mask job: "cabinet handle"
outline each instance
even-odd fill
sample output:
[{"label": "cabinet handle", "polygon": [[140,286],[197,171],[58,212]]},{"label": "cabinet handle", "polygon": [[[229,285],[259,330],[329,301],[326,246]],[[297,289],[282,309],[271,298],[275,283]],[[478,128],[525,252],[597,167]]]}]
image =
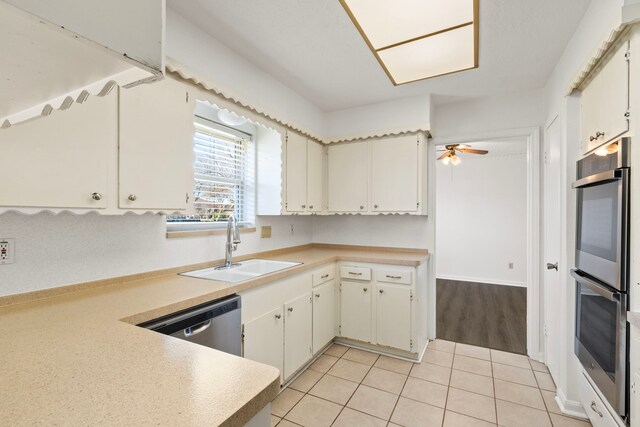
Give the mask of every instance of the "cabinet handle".
[{"label": "cabinet handle", "polygon": [[309,205],[309,209],[313,209],[315,207],[313,205]]},{"label": "cabinet handle", "polygon": [[293,312],[294,310],[294,308],[293,307],[289,307],[287,310],[290,312]]},{"label": "cabinet handle", "polygon": [[325,279],[329,277],[329,274],[328,273],[323,275],[322,274],[321,279]]},{"label": "cabinet handle", "polygon": [[318,294],[315,294],[316,298],[320,298],[320,294],[316,293]]},{"label": "cabinet handle", "polygon": [[396,276],[390,275],[386,275],[386,278],[393,279],[400,279],[403,277],[401,276]]},{"label": "cabinet handle", "polygon": [[281,315],[280,314],[276,314],[275,317],[277,320],[281,319]]},{"label": "cabinet handle", "polygon": [[383,294],[384,291],[381,289],[379,291],[380,294]]},{"label": "cabinet handle", "polygon": [[189,195],[190,194],[186,193],[185,202],[186,203],[188,204],[189,200]]},{"label": "cabinet handle", "polygon": [[95,192],[91,194],[91,198],[94,200],[98,201],[102,199],[102,197],[101,193]]},{"label": "cabinet handle", "polygon": [[603,414],[597,409],[597,405],[596,405],[595,401],[592,401],[590,407],[591,405],[591,409],[595,412],[601,417],[603,417]]},{"label": "cabinet handle", "polygon": [[365,292],[367,292],[368,288],[364,287],[363,290]]},{"label": "cabinet handle", "polygon": [[597,131],[595,136],[596,138],[596,139],[600,137],[605,135],[605,133],[603,132]]},{"label": "cabinet handle", "polygon": [[357,276],[361,276],[362,274],[362,272],[355,272],[349,271],[348,274]]},{"label": "cabinet handle", "polygon": [[137,196],[135,194],[131,194],[128,196],[128,200],[133,202],[137,200]]}]

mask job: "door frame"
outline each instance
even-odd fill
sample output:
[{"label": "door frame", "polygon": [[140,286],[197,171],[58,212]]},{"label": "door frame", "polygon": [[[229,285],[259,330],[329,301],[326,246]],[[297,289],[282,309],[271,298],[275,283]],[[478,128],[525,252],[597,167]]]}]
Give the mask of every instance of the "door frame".
[{"label": "door frame", "polygon": [[[527,151],[527,270],[527,295],[527,354],[537,360],[542,360],[541,342],[540,338],[541,324],[540,310],[541,306],[540,295],[541,258],[540,247],[540,223],[542,203],[540,188],[540,160],[541,156],[540,143],[540,127],[532,127],[479,132],[457,136],[431,139],[429,143],[434,147],[438,145],[457,144],[464,144],[487,140],[496,141],[514,139],[522,139],[526,141]],[[436,157],[430,154],[429,161],[431,169],[435,171]],[[436,189],[435,176],[434,175],[429,191],[435,194]],[[432,268],[431,274],[435,283],[435,272]],[[437,247],[433,250],[437,255]],[[433,316],[435,322],[435,312]],[[432,208],[432,212],[436,210]]]}]

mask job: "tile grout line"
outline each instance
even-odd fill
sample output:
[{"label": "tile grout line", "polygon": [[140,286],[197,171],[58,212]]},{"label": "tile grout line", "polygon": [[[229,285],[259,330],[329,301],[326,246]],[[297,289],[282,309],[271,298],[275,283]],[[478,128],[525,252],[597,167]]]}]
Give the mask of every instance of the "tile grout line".
[{"label": "tile grout line", "polygon": [[494,396],[493,395],[495,414],[495,421],[496,419],[495,425],[498,426],[498,421],[497,396],[495,384],[494,367],[493,356],[490,351],[490,361],[492,377],[493,392]]},{"label": "tile grout line", "polygon": [[446,416],[447,407],[448,403],[449,393],[451,386],[451,380],[453,373],[453,366],[455,358],[455,351],[457,344],[458,343],[454,343],[454,350],[449,376],[449,380],[447,385],[447,389],[443,414],[443,418],[442,420],[441,427],[445,425],[444,424]]}]

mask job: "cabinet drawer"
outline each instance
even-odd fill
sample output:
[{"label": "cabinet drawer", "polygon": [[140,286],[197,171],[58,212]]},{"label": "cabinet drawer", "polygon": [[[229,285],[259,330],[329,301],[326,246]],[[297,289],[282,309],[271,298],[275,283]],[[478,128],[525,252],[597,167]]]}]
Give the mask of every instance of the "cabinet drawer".
[{"label": "cabinet drawer", "polygon": [[340,278],[346,278],[354,280],[371,280],[371,269],[367,267],[356,267],[342,266],[340,269]]},{"label": "cabinet drawer", "polygon": [[594,427],[616,427],[618,424],[609,412],[600,398],[583,373],[580,380],[580,394],[581,402],[591,422]]},{"label": "cabinet drawer", "polygon": [[377,270],[376,273],[376,281],[381,282],[394,283],[412,285],[412,271],[386,270]]},{"label": "cabinet drawer", "polygon": [[313,273],[312,277],[313,285],[314,287],[330,280],[334,279],[335,275],[335,265],[330,265],[323,268]]}]

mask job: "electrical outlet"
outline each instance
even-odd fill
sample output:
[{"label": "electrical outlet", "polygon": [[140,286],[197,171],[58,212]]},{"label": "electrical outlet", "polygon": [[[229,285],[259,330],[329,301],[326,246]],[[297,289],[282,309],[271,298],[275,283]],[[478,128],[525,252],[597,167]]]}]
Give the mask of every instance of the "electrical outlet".
[{"label": "electrical outlet", "polygon": [[513,262],[509,262],[508,265],[508,269],[513,270],[514,268],[514,264]]},{"label": "electrical outlet", "polygon": [[261,226],[261,238],[271,238],[272,233],[272,229],[271,226]]},{"label": "electrical outlet", "polygon": [[15,239],[10,239],[0,238],[0,265],[5,264],[13,264],[15,261]]}]

